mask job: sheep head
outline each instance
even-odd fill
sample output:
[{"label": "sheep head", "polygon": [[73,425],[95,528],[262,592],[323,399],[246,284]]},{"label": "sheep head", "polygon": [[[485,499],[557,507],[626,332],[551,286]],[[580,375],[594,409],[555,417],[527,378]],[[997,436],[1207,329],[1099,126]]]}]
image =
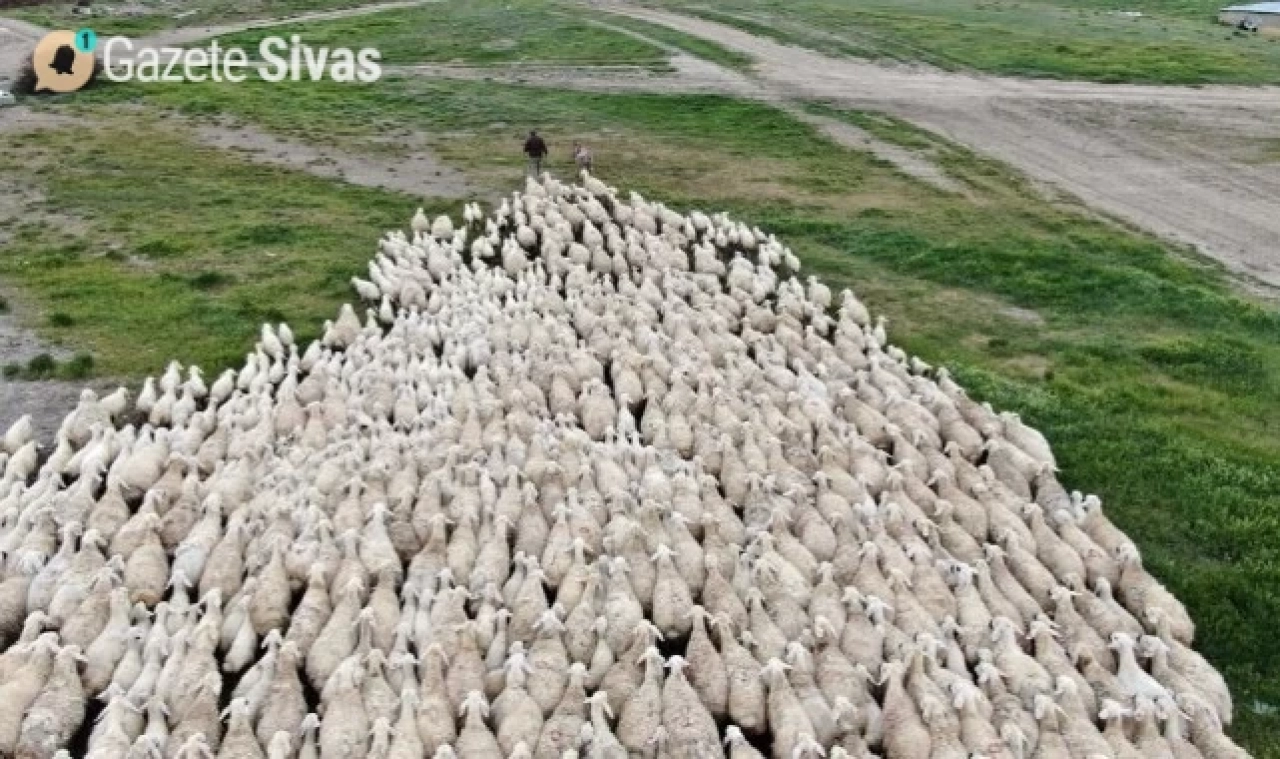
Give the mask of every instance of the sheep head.
[{"label": "sheep head", "polygon": [[1132,636],[1127,633],[1120,631],[1116,631],[1111,634],[1108,646],[1111,649],[1120,652],[1127,652],[1132,653],[1135,648],[1135,642]]},{"label": "sheep head", "polygon": [[1118,721],[1123,720],[1132,716],[1132,710],[1113,700],[1104,698],[1101,702],[1101,707],[1097,717],[1100,721],[1107,722]]},{"label": "sheep head", "polygon": [[786,672],[792,668],[790,665],[777,658],[772,658],[760,669],[760,676],[767,686],[771,688],[776,687],[781,683],[786,683]]}]

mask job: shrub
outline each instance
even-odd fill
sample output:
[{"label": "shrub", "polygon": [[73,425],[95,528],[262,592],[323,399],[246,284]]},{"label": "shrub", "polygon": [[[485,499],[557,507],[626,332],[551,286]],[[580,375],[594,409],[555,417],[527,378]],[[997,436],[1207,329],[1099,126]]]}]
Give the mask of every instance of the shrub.
[{"label": "shrub", "polygon": [[234,281],[232,277],[226,274],[215,271],[203,271],[187,279],[192,288],[200,290],[212,290],[230,284]]},{"label": "shrub", "polygon": [[94,360],[92,356],[86,353],[78,353],[63,366],[61,373],[64,378],[74,380],[82,380],[91,376],[94,368]]},{"label": "shrub", "polygon": [[22,94],[29,95],[34,93],[37,80],[32,61],[33,49],[24,56],[25,63],[12,83],[12,91],[17,94]]},{"label": "shrub", "polygon": [[49,318],[50,326],[62,328],[73,326],[76,322],[71,316],[63,312],[53,312]]},{"label": "shrub", "polygon": [[32,358],[28,363],[26,370],[27,379],[40,379],[49,377],[54,373],[57,367],[57,362],[50,354],[42,353]]}]

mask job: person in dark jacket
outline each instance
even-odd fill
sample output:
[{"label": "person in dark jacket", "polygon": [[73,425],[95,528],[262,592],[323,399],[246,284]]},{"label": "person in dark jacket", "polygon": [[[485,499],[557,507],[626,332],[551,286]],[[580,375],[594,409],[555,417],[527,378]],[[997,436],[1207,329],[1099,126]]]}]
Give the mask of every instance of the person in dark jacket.
[{"label": "person in dark jacket", "polygon": [[548,151],[546,143],[538,134],[535,130],[531,130],[527,139],[524,145],[524,152],[529,158],[533,176],[538,177],[542,174],[541,166],[543,158],[547,155]]}]

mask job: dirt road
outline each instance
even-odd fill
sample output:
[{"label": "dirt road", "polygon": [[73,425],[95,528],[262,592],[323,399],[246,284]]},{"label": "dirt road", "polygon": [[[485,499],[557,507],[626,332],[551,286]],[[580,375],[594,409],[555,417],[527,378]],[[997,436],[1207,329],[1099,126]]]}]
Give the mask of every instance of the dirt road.
[{"label": "dirt road", "polygon": [[14,79],[37,42],[48,31],[36,25],[10,18],[0,18],[0,88],[7,88],[9,82]]},{"label": "dirt road", "polygon": [[895,66],[830,56],[773,42],[721,24],[626,4],[593,5],[597,8],[659,24],[713,41],[756,58],[755,75],[767,95],[824,99],[890,113],[1021,169],[1032,177],[1071,194],[1099,210],[1171,240],[1192,246],[1246,277],[1280,288],[1280,162],[1272,152],[1280,137],[1280,90],[1273,88],[1140,86],[1012,79],[947,72],[921,66]]}]

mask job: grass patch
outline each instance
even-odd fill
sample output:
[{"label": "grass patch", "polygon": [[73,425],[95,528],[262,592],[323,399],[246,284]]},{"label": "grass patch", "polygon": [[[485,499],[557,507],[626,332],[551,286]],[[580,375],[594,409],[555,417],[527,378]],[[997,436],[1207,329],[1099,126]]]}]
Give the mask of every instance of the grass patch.
[{"label": "grass patch", "polygon": [[620,15],[599,14],[592,16],[602,23],[630,30],[647,38],[678,49],[690,55],[739,71],[750,71],[753,59],[748,55],[728,49],[712,41],[678,31],[667,27]]},{"label": "grass patch", "polygon": [[1020,2],[977,0],[875,0],[854,4],[833,0],[735,0],[711,5],[699,0],[665,0],[661,5],[721,22],[788,44],[806,46],[829,54],[923,62],[947,69],[970,69],[1009,75],[1113,82],[1274,84],[1280,81],[1280,45],[1274,37],[1238,33],[1213,21],[1218,5],[1198,0],[1142,0],[1122,6],[1145,14],[1138,18],[1117,14],[1115,5],[1105,0],[1031,0]]},{"label": "grass patch", "polygon": [[95,362],[92,356],[81,352],[62,365],[62,370],[61,375],[64,379],[73,380],[85,379],[92,376],[95,366]]},{"label": "grass patch", "polygon": [[48,353],[41,353],[30,359],[26,364],[16,363],[5,364],[2,371],[4,378],[9,380],[34,381],[54,379],[65,380],[83,380],[93,376],[95,365],[93,357],[86,353],[79,353],[64,362],[60,362]]},{"label": "grass patch", "polygon": [[348,186],[277,168],[256,166],[192,142],[138,113],[131,124],[113,123],[105,112],[96,121],[106,126],[34,133],[21,148],[0,147],[0,172],[32,172],[52,206],[92,220],[87,236],[118,241],[120,255],[102,256],[86,240],[48,225],[32,224],[15,236],[0,263],[0,278],[24,289],[62,341],[91,348],[99,371],[110,375],[133,376],[158,370],[173,356],[216,370],[239,362],[262,321],[290,321],[303,338],[311,337],[349,295],[347,278],[363,270],[384,231],[404,224],[419,201],[399,194]]},{"label": "grass patch", "polygon": [[203,271],[189,277],[185,280],[190,287],[197,290],[208,291],[218,289],[226,286],[234,282],[234,278],[228,275],[218,271]]},{"label": "grass patch", "polygon": [[102,37],[117,35],[137,37],[173,28],[248,20],[280,18],[310,12],[351,8],[369,4],[366,0],[198,0],[178,5],[164,0],[136,0],[129,5],[136,11],[131,15],[103,13],[87,18],[73,13],[74,3],[53,3],[30,7],[7,9],[0,16],[6,15],[50,28],[77,29],[89,25]]},{"label": "grass patch", "polygon": [[1263,138],[1256,141],[1258,146],[1258,158],[1263,161],[1268,162],[1280,162],[1280,138]]},{"label": "grass patch", "polygon": [[76,30],[87,26],[93,28],[100,38],[117,35],[135,37],[150,34],[174,25],[173,17],[158,10],[149,10],[139,15],[121,15],[103,14],[86,17],[73,13],[74,4],[51,4],[5,10],[0,16],[9,16],[48,28]]},{"label": "grass patch", "polygon": [[220,38],[224,44],[255,50],[262,37],[299,35],[304,43],[314,47],[378,48],[384,64],[457,63],[484,65],[532,62],[581,65],[600,64],[636,64],[646,66],[664,66],[668,57],[660,48],[625,34],[584,21],[544,0],[456,0],[412,8],[392,10],[357,17],[248,31]]}]

